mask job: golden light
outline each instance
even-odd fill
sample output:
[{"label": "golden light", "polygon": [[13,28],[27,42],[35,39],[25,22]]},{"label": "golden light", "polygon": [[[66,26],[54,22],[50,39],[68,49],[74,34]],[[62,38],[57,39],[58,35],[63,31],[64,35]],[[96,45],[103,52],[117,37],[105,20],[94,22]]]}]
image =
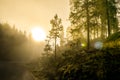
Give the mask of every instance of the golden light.
[{"label": "golden light", "polygon": [[31,30],[32,37],[34,40],[39,42],[40,41],[44,41],[46,39],[46,35],[44,30],[38,27],[36,27]]}]

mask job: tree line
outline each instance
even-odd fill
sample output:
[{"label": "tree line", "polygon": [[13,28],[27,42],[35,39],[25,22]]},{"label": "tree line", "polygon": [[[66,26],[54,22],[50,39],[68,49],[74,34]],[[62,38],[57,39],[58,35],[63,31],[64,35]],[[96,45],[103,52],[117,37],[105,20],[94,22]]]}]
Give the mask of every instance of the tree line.
[{"label": "tree line", "polygon": [[32,40],[31,35],[27,36],[27,33],[24,31],[18,30],[15,26],[11,26],[7,23],[0,23],[0,61],[15,61],[19,63],[21,61],[26,63],[27,62],[31,60],[31,59],[38,58],[36,57],[41,55],[40,54],[42,51],[41,49],[41,52],[37,50],[39,49],[40,50],[41,47],[42,49],[41,44],[43,46],[44,44],[43,43],[35,44],[36,43]]}]

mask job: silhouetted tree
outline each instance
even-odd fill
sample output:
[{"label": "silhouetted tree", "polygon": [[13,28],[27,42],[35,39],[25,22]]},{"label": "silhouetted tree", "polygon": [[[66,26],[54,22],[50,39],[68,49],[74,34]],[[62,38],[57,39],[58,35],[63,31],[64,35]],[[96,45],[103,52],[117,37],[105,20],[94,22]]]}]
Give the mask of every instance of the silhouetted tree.
[{"label": "silhouetted tree", "polygon": [[45,39],[46,43],[44,50],[47,56],[51,53],[52,49],[51,44],[50,46],[50,42],[51,38],[49,37],[47,37],[46,41]]},{"label": "silhouetted tree", "polygon": [[62,23],[60,18],[58,18],[57,13],[52,20],[50,22],[52,26],[51,30],[50,31],[50,37],[54,39],[54,40],[55,45],[54,43],[55,47],[54,50],[55,48],[55,59],[56,57],[56,52],[57,38],[61,37],[60,36],[60,33],[63,29]]}]

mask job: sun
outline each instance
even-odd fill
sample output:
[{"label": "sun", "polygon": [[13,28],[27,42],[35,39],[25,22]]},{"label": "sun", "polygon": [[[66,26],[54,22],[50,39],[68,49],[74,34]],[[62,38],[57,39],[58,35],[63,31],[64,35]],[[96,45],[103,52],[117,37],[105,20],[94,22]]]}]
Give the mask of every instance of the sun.
[{"label": "sun", "polygon": [[40,41],[44,41],[46,39],[46,35],[44,30],[43,29],[39,27],[36,27],[31,30],[32,37],[35,41],[39,42]]}]

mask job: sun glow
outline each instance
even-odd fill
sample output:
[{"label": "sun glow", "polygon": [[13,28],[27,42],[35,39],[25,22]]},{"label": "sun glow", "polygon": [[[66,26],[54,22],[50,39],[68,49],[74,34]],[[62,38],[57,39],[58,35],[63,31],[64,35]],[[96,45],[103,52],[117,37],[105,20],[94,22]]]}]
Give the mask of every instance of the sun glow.
[{"label": "sun glow", "polygon": [[31,30],[32,37],[35,41],[39,42],[40,41],[44,41],[46,37],[45,31],[42,29],[38,27],[36,27]]}]

